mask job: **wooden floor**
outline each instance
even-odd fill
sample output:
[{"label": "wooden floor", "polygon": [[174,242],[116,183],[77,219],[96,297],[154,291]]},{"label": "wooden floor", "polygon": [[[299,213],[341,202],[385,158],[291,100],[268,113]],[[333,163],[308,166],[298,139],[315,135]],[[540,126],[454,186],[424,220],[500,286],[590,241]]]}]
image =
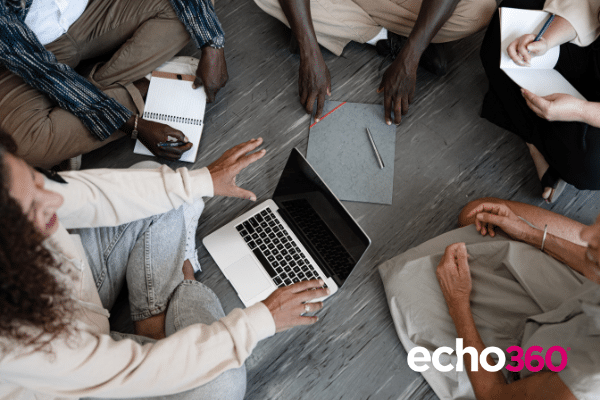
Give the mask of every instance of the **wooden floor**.
[{"label": "wooden floor", "polygon": [[[248,377],[247,399],[417,399],[436,398],[419,374],[411,371],[406,364],[406,354],[395,333],[377,267],[383,261],[455,227],[459,211],[467,202],[486,195],[521,201],[550,209],[588,224],[600,211],[598,194],[568,187],[555,205],[547,206],[540,198],[541,188],[525,145],[520,139],[480,118],[479,111],[487,84],[478,56],[482,33],[450,45],[452,59],[449,73],[440,79],[420,69],[414,103],[397,132],[393,206],[358,203],[344,203],[371,238],[373,245],[340,292],[326,301],[325,308],[319,313],[320,321],[310,328],[297,328],[261,342],[247,361]],[[230,146],[262,135],[268,152],[265,158],[240,174],[238,184],[254,191],[260,202],[271,195],[291,148],[298,147],[304,154],[307,146],[309,117],[300,106],[297,88],[299,57],[288,53],[289,30],[263,12],[250,0],[227,0],[217,2],[217,11],[226,32],[226,54],[230,79],[215,103],[207,107],[204,131],[197,162],[193,165],[171,162],[173,168],[183,166],[197,168],[208,165]],[[379,68],[382,59],[371,46],[351,43],[339,58],[326,51],[323,55],[332,75],[332,100],[382,104],[382,95],[375,93],[383,73]],[[209,200],[198,229],[197,240],[244,211],[253,205],[243,200],[217,198]],[[105,167],[127,167],[147,157],[132,155],[133,143],[125,139],[83,157],[84,168]],[[235,293],[201,245],[199,250],[203,272],[197,276],[219,295],[226,312],[242,305]],[[200,55],[193,47],[187,47],[182,54]]]}]

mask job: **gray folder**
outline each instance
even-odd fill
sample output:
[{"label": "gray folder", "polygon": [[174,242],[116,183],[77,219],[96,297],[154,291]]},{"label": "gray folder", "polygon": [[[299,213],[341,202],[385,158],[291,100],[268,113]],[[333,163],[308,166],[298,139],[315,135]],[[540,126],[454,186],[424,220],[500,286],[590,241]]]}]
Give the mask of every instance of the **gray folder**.
[{"label": "gray folder", "polygon": [[[396,129],[395,125],[388,126],[384,121],[383,106],[379,105],[326,101],[321,119],[317,124],[311,119],[307,155],[307,159],[340,200],[387,204],[392,204]],[[381,170],[366,131],[367,126],[370,130],[376,146],[383,160],[384,168]]]}]

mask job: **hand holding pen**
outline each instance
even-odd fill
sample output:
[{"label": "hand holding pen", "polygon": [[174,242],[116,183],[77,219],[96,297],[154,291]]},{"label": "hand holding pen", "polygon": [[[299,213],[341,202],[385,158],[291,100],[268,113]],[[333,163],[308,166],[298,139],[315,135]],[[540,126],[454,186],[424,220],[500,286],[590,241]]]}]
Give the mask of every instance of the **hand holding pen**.
[{"label": "hand holding pen", "polygon": [[547,40],[543,36],[554,20],[555,15],[551,14],[546,21],[537,35],[531,34],[524,35],[513,41],[507,48],[507,52],[511,59],[519,66],[531,66],[531,57],[544,55],[548,50],[550,48]]},{"label": "hand holding pen", "polygon": [[[183,153],[191,149],[193,145],[182,132],[167,125],[160,123],[139,118],[138,125],[138,139],[155,155],[162,158],[173,161],[179,159]],[[169,144],[165,146],[160,146],[164,143]]]}]

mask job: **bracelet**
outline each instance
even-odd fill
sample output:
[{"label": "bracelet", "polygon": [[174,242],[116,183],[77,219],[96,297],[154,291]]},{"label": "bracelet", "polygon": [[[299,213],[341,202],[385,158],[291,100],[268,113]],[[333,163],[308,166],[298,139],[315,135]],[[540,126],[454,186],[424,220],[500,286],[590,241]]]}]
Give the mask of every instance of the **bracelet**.
[{"label": "bracelet", "polygon": [[545,243],[547,235],[547,230],[548,226],[546,223],[544,230],[543,238],[542,240],[541,249],[539,249],[543,252],[544,251]]},{"label": "bracelet", "polygon": [[131,139],[135,140],[138,136],[138,130],[137,130],[139,114],[135,114],[134,126],[133,129],[124,125],[120,128],[119,129],[125,133],[130,135]]},{"label": "bracelet", "polygon": [[136,114],[135,117],[134,128],[132,132],[131,133],[131,139],[136,140],[138,136],[138,132],[137,128],[138,124],[138,114]]}]

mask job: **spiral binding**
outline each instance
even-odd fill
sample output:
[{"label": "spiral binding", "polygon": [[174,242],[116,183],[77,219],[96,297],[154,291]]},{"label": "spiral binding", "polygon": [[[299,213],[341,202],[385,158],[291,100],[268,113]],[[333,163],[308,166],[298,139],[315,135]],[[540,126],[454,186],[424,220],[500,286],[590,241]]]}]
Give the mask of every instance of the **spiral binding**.
[{"label": "spiral binding", "polygon": [[163,114],[152,112],[144,112],[143,117],[145,119],[149,119],[161,121],[168,122],[182,123],[192,125],[198,125],[196,126],[202,125],[202,119],[187,118],[170,115]]}]

